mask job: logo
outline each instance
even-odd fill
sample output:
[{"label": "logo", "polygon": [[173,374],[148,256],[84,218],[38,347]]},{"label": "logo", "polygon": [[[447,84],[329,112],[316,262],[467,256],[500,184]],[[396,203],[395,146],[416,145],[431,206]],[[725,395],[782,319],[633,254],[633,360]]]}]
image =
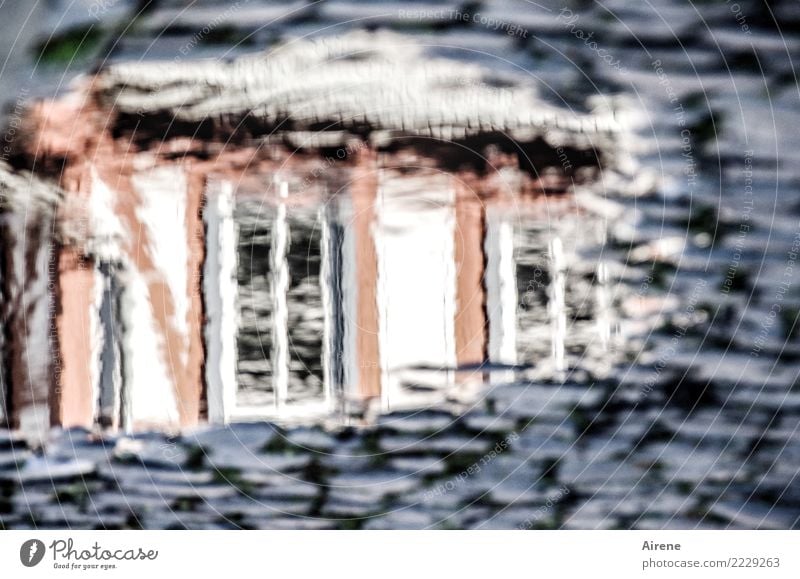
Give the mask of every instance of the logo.
[{"label": "logo", "polygon": [[42,541],[35,539],[24,541],[20,549],[20,559],[23,565],[27,567],[33,567],[41,562],[45,554],[45,546]]}]

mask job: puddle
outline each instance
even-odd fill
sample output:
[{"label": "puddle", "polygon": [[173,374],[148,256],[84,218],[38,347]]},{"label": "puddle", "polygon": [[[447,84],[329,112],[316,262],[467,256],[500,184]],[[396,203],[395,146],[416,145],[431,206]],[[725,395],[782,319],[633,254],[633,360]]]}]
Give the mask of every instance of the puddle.
[{"label": "puddle", "polygon": [[[797,234],[795,112],[787,47],[770,37],[775,24],[797,28],[796,6],[784,0],[766,14],[747,13],[748,35],[738,35],[736,14],[709,3],[699,4],[696,17],[663,7],[617,6],[612,22],[601,5],[574,14],[608,41],[618,67],[593,56],[557,15],[524,15],[529,37],[518,39],[475,22],[409,26],[409,19],[366,12],[330,28],[331,9],[309,4],[286,20],[265,14],[277,33],[251,35],[251,13],[237,15],[259,54],[203,42],[184,60],[189,33],[215,16],[182,10],[182,30],[155,34],[176,16],[169,6],[155,7],[124,35],[98,74],[72,83],[61,99],[14,107],[16,144],[0,164],[0,424],[22,432],[0,431],[0,486],[14,494],[0,524],[16,528],[483,528],[789,528],[797,525],[797,425],[798,295],[785,289]],[[678,46],[655,21],[680,24]],[[594,184],[578,178],[585,167],[603,167]],[[324,430],[320,425],[371,425],[375,427]],[[51,426],[82,427],[93,432],[51,431]],[[314,425],[275,428],[262,420]],[[166,431],[130,439],[127,432]]]}]

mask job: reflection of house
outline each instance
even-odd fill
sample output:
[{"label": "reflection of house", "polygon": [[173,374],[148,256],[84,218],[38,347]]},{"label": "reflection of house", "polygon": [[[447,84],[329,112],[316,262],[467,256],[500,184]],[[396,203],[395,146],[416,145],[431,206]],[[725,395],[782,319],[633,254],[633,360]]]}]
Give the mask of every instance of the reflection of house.
[{"label": "reflection of house", "polygon": [[[578,169],[597,166],[596,145],[608,142],[615,128],[609,119],[560,111],[537,99],[535,87],[510,81],[508,91],[490,91],[484,83],[456,83],[465,78],[480,80],[487,70],[426,53],[412,38],[358,35],[315,43],[293,43],[269,56],[257,55],[232,63],[120,65],[103,72],[68,98],[34,106],[26,122],[31,136],[14,158],[15,166],[31,168],[58,183],[63,196],[29,213],[4,211],[1,309],[5,421],[131,428],[190,426],[202,420],[225,421],[233,417],[337,410],[350,399],[376,401],[390,409],[450,390],[466,391],[488,379],[508,379],[507,368],[485,368],[485,362],[526,363],[519,346],[531,329],[519,325],[520,266],[516,204],[541,192],[562,191]],[[267,255],[252,283],[243,284],[236,206],[240,197],[253,194],[273,205]],[[293,212],[299,207],[322,207],[307,236],[316,263],[298,278]],[[244,346],[265,347],[259,359],[240,355]],[[321,85],[307,86],[310,70]],[[249,328],[251,318],[258,325],[255,340]],[[570,158],[568,175],[560,155]]]},{"label": "reflection of house", "polygon": [[60,302],[56,315],[57,338],[56,346],[62,368],[56,386],[60,396],[58,423],[91,426],[95,420],[110,426],[143,427],[150,425],[191,425],[199,419],[203,364],[201,291],[197,287],[204,258],[203,229],[200,207],[201,197],[192,190],[183,171],[177,167],[156,167],[140,170],[127,181],[124,196],[93,166],[82,174],[75,196],[83,196],[83,202],[65,206],[67,223],[86,221],[86,230],[59,248],[58,272],[54,284]]},{"label": "reflection of house", "polygon": [[[425,404],[445,396],[462,396],[489,381],[514,379],[513,365],[532,362],[519,343],[520,304],[526,299],[518,271],[517,223],[542,203],[491,190],[491,184],[469,172],[444,172],[426,168],[397,170],[403,155],[379,158],[374,153],[364,152],[332,173],[327,189],[336,193],[296,204],[288,181],[265,172],[266,197],[261,193],[257,220],[266,224],[256,262],[243,268],[237,221],[235,183],[228,177],[199,178],[188,168],[179,164],[141,165],[121,182],[93,164],[81,170],[60,211],[62,238],[51,246],[57,265],[50,269],[53,292],[27,293],[28,298],[57,300],[52,310],[52,360],[18,362],[17,376],[25,376],[30,368],[44,373],[40,383],[47,383],[47,367],[56,366],[52,393],[46,387],[34,407],[60,425],[134,428],[190,425],[205,419],[222,422],[233,418],[292,417],[335,414],[368,403],[385,410]],[[258,352],[263,370],[249,382],[237,333],[260,321]],[[563,283],[552,270],[550,287],[562,286],[549,303],[563,302]],[[9,407],[23,421],[25,402],[13,398]],[[248,301],[264,308],[254,319],[246,311]],[[249,383],[252,394],[242,396],[239,385]],[[248,274],[262,280],[260,288],[247,281]],[[248,299],[237,297],[240,282]],[[553,351],[563,357],[563,343]]]}]

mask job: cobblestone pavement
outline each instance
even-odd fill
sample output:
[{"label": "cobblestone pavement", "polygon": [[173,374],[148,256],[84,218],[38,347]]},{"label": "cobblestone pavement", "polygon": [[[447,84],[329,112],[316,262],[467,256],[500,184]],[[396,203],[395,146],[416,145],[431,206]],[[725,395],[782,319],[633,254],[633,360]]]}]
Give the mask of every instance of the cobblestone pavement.
[{"label": "cobblestone pavement", "polygon": [[[201,3],[183,12],[181,2],[161,2],[140,16],[110,52],[110,59],[226,57],[267,47],[283,36],[384,27],[412,34],[469,60],[493,62],[496,54],[535,77],[555,104],[580,108],[612,107],[631,133],[615,167],[587,196],[609,220],[609,240],[603,250],[619,290],[616,300],[632,321],[624,345],[625,359],[605,378],[574,371],[565,384],[543,380],[490,387],[475,406],[452,405],[384,416],[365,428],[285,427],[259,423],[204,428],[180,435],[101,436],[81,431],[54,431],[45,449],[30,449],[18,434],[0,433],[0,528],[117,528],[414,529],[797,528],[800,524],[800,391],[797,382],[800,359],[798,254],[800,250],[800,98],[793,65],[800,53],[800,6],[795,2],[682,2],[534,3],[501,1],[436,6],[387,2]],[[114,31],[130,19],[131,3],[94,1],[71,10],[73,28],[99,20]],[[104,35],[98,36],[96,51],[109,54]],[[62,35],[68,30],[64,21],[54,28]]]}]

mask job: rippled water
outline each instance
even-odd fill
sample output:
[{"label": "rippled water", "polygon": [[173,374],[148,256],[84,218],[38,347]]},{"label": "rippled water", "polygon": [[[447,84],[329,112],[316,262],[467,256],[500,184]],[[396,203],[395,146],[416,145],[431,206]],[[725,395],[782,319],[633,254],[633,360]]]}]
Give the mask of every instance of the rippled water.
[{"label": "rippled water", "polygon": [[[175,62],[198,21],[196,11],[159,6],[114,47],[113,61],[132,64],[103,75],[100,93],[38,108],[35,161],[15,161],[66,188],[63,239],[51,239],[51,213],[26,201],[40,195],[48,208],[56,193],[31,195],[29,175],[3,176],[26,200],[0,217],[2,288],[0,349],[5,400],[0,419],[28,434],[33,447],[49,425],[110,427],[101,437],[56,431],[46,459],[19,445],[14,434],[0,433],[0,478],[24,487],[22,496],[2,488],[0,526],[126,526],[132,510],[141,526],[335,527],[356,522],[366,528],[790,528],[798,526],[798,359],[796,249],[798,241],[797,96],[792,57],[798,50],[796,1],[771,2],[769,10],[723,3],[684,4],[664,0],[643,4],[616,2],[588,4],[567,20],[559,2],[540,13],[525,3],[482,7],[530,29],[526,39],[456,20],[410,31],[400,3],[378,19],[370,2],[331,14],[331,5],[257,7],[293,16],[275,20],[276,34],[250,35],[253,18],[241,18],[242,34],[273,54],[275,38],[342,34],[366,24],[414,35],[423,45],[460,61],[436,67],[447,94],[415,81],[422,67],[379,33],[351,40],[406,63],[369,69],[368,81],[382,90],[322,92],[310,77],[336,85],[358,75],[356,58],[327,59],[266,58],[263,65],[281,78],[276,118],[209,114],[263,109],[263,92],[250,89],[250,66],[229,66],[230,45],[196,47],[193,56],[212,55],[210,66]],[[510,78],[532,80],[544,101],[590,113],[588,126],[606,126],[608,111],[624,130],[617,142],[573,136],[575,150],[528,148],[563,169],[608,148],[600,184],[533,200],[511,187],[506,196],[474,189],[457,170],[463,153],[426,148],[447,170],[383,169],[369,180],[342,159],[306,158],[276,177],[286,156],[248,149],[306,113],[351,119],[335,107],[357,104],[353,136],[364,137],[364,112],[382,127],[400,124],[438,140],[466,137],[476,115],[435,96],[487,91],[503,102],[478,114],[514,131],[516,108],[507,105],[501,62],[514,65]],[[180,437],[150,436],[131,442],[126,431],[192,426],[205,420],[234,424]],[[334,147],[316,122],[281,139],[289,149]],[[467,483],[454,485],[464,466],[513,436],[513,445]],[[373,425],[365,429],[286,428],[237,421],[258,420]],[[328,181],[328,192],[313,198],[298,185],[305,167]],[[80,101],[116,103],[115,121],[69,107]],[[242,500],[240,488],[219,488],[219,468],[254,487],[252,501]],[[80,236],[84,216],[69,211],[89,197],[94,238]],[[529,122],[572,121],[572,112],[551,116],[537,99]],[[63,503],[89,482],[90,502],[74,508]],[[54,255],[60,258],[56,306],[48,287]],[[583,35],[593,35],[616,64],[598,57]],[[594,194],[617,206],[615,223],[605,216]],[[400,84],[421,88],[409,106]],[[131,235],[115,246],[117,218]],[[463,66],[479,62],[492,70],[485,76]],[[395,93],[403,107],[376,106]],[[50,323],[58,327],[57,345],[47,341]],[[226,195],[209,185],[219,171]],[[239,187],[240,180],[261,179],[263,187]],[[310,70],[295,71],[293,62],[311,62]],[[469,147],[482,152],[487,140],[473,140]],[[66,139],[71,120],[80,139]],[[151,68],[150,57],[174,63]],[[429,117],[401,112],[436,111]]]}]

